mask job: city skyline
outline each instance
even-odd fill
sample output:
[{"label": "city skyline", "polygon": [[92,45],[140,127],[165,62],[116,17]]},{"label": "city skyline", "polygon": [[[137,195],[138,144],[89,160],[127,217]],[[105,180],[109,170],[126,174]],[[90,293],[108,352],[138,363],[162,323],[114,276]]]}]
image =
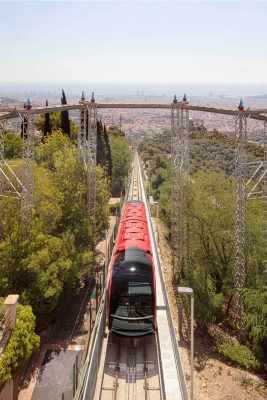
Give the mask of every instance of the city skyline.
[{"label": "city skyline", "polygon": [[169,84],[176,82],[195,84],[267,84],[267,55],[263,52],[264,44],[267,38],[267,28],[265,24],[267,13],[267,3],[263,2],[216,1],[164,2],[126,2],[104,1],[74,2],[70,1],[46,2],[0,2],[0,50],[2,57],[0,68],[0,82],[71,82],[76,83],[88,81],[93,83],[128,84],[156,83]]}]

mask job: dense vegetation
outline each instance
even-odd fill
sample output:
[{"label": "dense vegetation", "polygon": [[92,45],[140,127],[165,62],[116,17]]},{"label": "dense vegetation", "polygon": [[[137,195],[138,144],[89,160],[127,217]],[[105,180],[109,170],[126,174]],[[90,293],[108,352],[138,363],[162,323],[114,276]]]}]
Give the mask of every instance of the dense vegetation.
[{"label": "dense vegetation", "polygon": [[113,131],[110,135],[110,142],[112,157],[113,166],[112,170],[111,183],[111,192],[113,196],[117,197],[121,197],[121,192],[125,189],[128,175],[130,167],[131,159],[126,141],[121,139],[125,136],[119,132]]},{"label": "dense vegetation", "polygon": [[[94,220],[89,215],[87,207],[87,184],[86,173],[83,163],[78,163],[77,152],[77,128],[71,119],[68,124],[64,121],[65,127],[69,126],[70,130],[64,133],[62,129],[62,122],[69,116],[53,113],[49,118],[42,116],[36,120],[36,128],[44,134],[43,138],[36,142],[34,169],[34,206],[31,220],[26,228],[21,222],[21,205],[17,199],[0,198],[0,296],[4,297],[11,293],[19,294],[19,302],[24,305],[29,318],[27,335],[32,335],[36,319],[38,332],[55,320],[59,311],[59,305],[66,291],[86,280],[93,270],[95,260],[94,245],[108,225],[109,211],[108,201],[111,194],[119,195],[126,182],[130,161],[130,152],[124,135],[119,132],[107,133],[101,122],[98,122],[97,137],[96,200],[96,216]],[[17,355],[18,360],[14,357],[13,344],[10,339],[11,350],[5,352],[5,358],[0,357],[1,369],[0,383],[11,378],[11,373],[22,365],[22,360],[26,359],[38,344],[38,338],[33,335],[28,347],[24,347],[24,353],[19,351]],[[21,156],[23,140],[14,133],[5,133],[4,138],[5,150],[12,168],[19,173],[22,161]],[[18,338],[14,330],[12,338]],[[30,305],[34,314],[30,315]],[[120,160],[121,151],[123,155]]]},{"label": "dense vegetation", "polygon": [[83,168],[77,161],[76,148],[61,131],[54,131],[44,142],[39,144],[36,149],[35,182],[35,201],[34,214],[26,231],[20,223],[20,203],[16,200],[1,200],[1,218],[0,223],[1,241],[0,250],[0,279],[1,295],[17,292],[20,296],[20,302],[32,305],[34,313],[37,317],[37,321],[42,323],[48,318],[56,307],[66,284],[87,274],[90,270],[93,260],[92,244],[95,240],[97,235],[106,227],[108,215],[108,203],[109,193],[108,182],[101,167],[97,167],[97,198],[96,221],[92,230],[93,222],[89,218],[85,200],[87,191],[85,172]]},{"label": "dense vegetation", "polygon": [[39,336],[35,334],[34,330],[35,328],[35,317],[30,306],[26,306],[18,305],[17,318],[16,327],[12,333],[4,353],[0,358],[0,388],[7,382],[12,379],[12,374],[25,364],[33,352],[38,350],[40,342]]},{"label": "dense vegetation", "polygon": [[[223,322],[224,326],[230,321],[234,276],[234,217],[235,205],[233,172],[234,160],[234,140],[221,134],[217,131],[209,132],[205,130],[192,129],[189,142],[190,159],[189,206],[189,267],[183,271],[181,284],[193,287],[196,298],[196,320],[199,326],[205,328],[209,322]],[[262,200],[249,200],[247,207],[247,222],[248,226],[247,245],[247,274],[246,287],[243,293],[245,305],[245,320],[247,324],[247,343],[258,359],[265,360],[267,344],[267,288],[264,276],[264,261],[267,257],[267,251],[262,232]],[[166,226],[170,228],[171,195],[170,178],[170,132],[166,132],[161,135],[151,138],[144,139],[140,146],[141,154],[149,173],[150,189],[159,203],[160,216]],[[248,147],[248,159],[255,159],[262,155],[263,149],[250,143]],[[229,344],[221,347],[221,351],[231,355]]]}]

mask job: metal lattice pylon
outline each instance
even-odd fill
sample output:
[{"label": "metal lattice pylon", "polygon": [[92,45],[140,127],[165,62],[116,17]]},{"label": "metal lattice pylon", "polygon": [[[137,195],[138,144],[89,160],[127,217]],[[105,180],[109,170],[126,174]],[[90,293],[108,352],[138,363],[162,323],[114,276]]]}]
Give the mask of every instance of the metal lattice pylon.
[{"label": "metal lattice pylon", "polygon": [[171,177],[172,189],[171,231],[172,239],[172,253],[173,277],[177,282],[180,278],[181,272],[188,262],[188,191],[189,169],[189,153],[188,144],[189,122],[189,114],[188,110],[183,109],[179,103],[173,103],[171,110],[171,159],[172,173]]},{"label": "metal lattice pylon", "polygon": [[246,256],[245,252],[246,238],[246,177],[246,155],[247,133],[247,121],[248,117],[244,115],[242,111],[239,111],[236,117],[235,129],[236,135],[235,160],[236,199],[235,222],[235,262],[234,285],[234,314],[235,324],[241,335],[244,330],[244,308],[242,296],[240,291],[244,286],[246,278]]},{"label": "metal lattice pylon", "polygon": [[96,155],[97,147],[96,149],[97,143],[97,107],[96,103],[92,103],[87,105],[87,131],[86,135],[87,153],[87,172],[88,194],[88,205],[89,215],[95,219],[96,199]]},{"label": "metal lattice pylon", "polygon": [[5,160],[4,137],[4,128],[2,124],[0,124],[0,197],[5,198],[12,198],[17,199],[21,198],[22,189],[23,185],[21,181],[17,175]]},{"label": "metal lattice pylon", "polygon": [[266,191],[265,187],[266,187],[267,170],[266,165],[266,122],[264,122],[263,129],[259,129],[259,123],[258,121],[256,130],[257,134],[262,132],[263,138],[263,153],[264,153],[262,161],[252,161],[248,163],[249,174],[249,178],[246,184],[247,190],[247,199],[260,198],[265,199]]},{"label": "metal lattice pylon", "polygon": [[96,200],[96,164],[97,122],[97,104],[93,102],[89,103],[82,103],[85,105],[80,110],[80,123],[78,135],[78,158],[79,162],[83,163],[85,167],[87,176],[87,204],[90,217],[95,218]]},{"label": "metal lattice pylon", "polygon": [[[263,137],[264,155],[264,169],[265,173],[264,175],[262,187],[263,187],[263,199],[264,203],[263,208],[263,226],[265,243],[266,249],[267,247],[267,124],[265,120],[264,125]],[[267,260],[265,260],[265,265],[267,270]]]},{"label": "metal lattice pylon", "polygon": [[80,109],[80,121],[78,135],[78,160],[79,162],[83,162],[86,168],[87,168],[87,152],[86,147],[87,149],[86,142],[87,120],[87,111],[85,107]]},{"label": "metal lattice pylon", "polygon": [[34,131],[33,126],[32,115],[30,111],[21,114],[22,122],[22,136],[24,140],[22,155],[23,160],[22,171],[22,200],[21,204],[22,222],[23,224],[27,225],[31,216],[31,211],[33,206],[34,200]]}]

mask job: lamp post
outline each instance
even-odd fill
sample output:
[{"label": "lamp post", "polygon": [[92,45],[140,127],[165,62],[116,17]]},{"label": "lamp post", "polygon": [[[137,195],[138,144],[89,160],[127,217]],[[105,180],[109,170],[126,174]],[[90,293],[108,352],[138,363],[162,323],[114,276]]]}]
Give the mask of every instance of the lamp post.
[{"label": "lamp post", "polygon": [[186,287],[178,287],[178,293],[181,294],[185,294],[190,296],[191,310],[191,338],[190,358],[191,370],[191,391],[190,400],[193,400],[194,379],[194,293],[192,288]]}]

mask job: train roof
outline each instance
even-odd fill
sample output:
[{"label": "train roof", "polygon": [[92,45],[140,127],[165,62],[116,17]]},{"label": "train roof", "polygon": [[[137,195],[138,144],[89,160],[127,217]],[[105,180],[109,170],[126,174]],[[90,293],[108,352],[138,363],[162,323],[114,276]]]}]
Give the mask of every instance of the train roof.
[{"label": "train roof", "polygon": [[142,249],[135,247],[130,247],[122,251],[119,251],[118,257],[116,259],[114,265],[114,267],[119,264],[129,261],[133,261],[139,263],[149,266],[153,265],[152,264],[150,260],[147,256],[150,252],[145,251]]}]

